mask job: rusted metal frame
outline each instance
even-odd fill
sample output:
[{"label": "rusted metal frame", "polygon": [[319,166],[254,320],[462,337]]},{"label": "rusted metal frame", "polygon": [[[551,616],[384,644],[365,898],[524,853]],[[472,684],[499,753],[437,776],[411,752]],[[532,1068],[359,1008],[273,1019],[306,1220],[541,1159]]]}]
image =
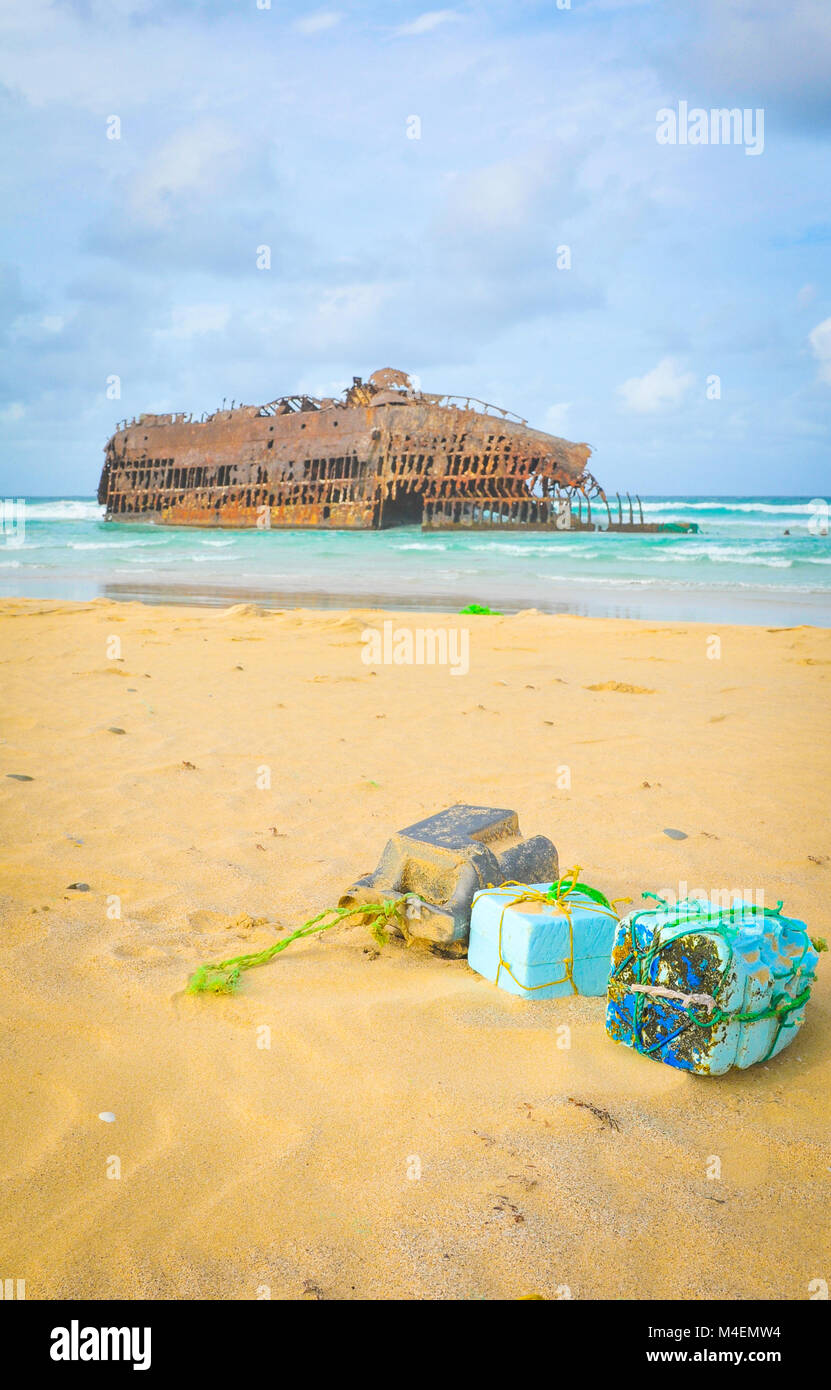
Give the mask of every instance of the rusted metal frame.
[{"label": "rusted metal frame", "polygon": [[[235,464],[234,485],[219,483],[219,472],[208,477],[187,471],[185,486],[170,473],[170,465],[164,465],[150,478],[150,492],[135,500],[157,507],[160,490],[176,512],[186,509],[233,505],[235,516],[261,499],[271,507],[291,506],[294,512],[298,496],[312,504],[362,511],[371,498],[378,511],[373,524],[382,523],[385,496],[421,492],[426,504],[428,496],[443,498],[441,509],[465,526],[472,515],[480,525],[513,525],[550,515],[538,497],[530,502],[526,478],[531,469],[542,479],[553,477],[554,463],[538,455],[539,443],[532,452],[515,447],[519,441],[507,434],[486,433],[476,412],[469,408],[467,415],[455,410],[449,418],[424,410],[410,448],[397,450],[402,455],[385,480],[383,476],[391,452],[380,445],[381,428],[370,427],[370,455],[374,457],[374,475],[364,486],[353,463],[339,460],[316,466],[315,484],[302,484],[292,475],[279,479],[272,470],[278,456],[257,462],[265,437],[249,437],[244,449],[249,456],[241,477]],[[294,398],[292,404],[305,404],[313,434],[325,436],[324,423],[310,398]],[[113,477],[104,489],[116,506],[117,487]],[[131,474],[147,470],[147,454],[139,457]],[[284,443],[280,451],[284,467],[292,467],[285,454],[295,446]],[[267,418],[276,408],[272,405],[258,412],[257,419]],[[441,458],[441,441],[446,437],[449,447],[443,464]],[[435,520],[436,506],[425,507],[425,516]],[[198,497],[190,493],[199,476]],[[328,484],[321,489],[320,470]],[[127,440],[121,457],[127,462]],[[458,508],[453,503],[455,497],[464,501]],[[186,449],[196,447],[191,436]],[[110,450],[110,461],[115,460],[115,447]],[[474,398],[464,398],[468,408]],[[124,486],[123,472],[117,486]],[[340,486],[328,485],[333,478]]]}]

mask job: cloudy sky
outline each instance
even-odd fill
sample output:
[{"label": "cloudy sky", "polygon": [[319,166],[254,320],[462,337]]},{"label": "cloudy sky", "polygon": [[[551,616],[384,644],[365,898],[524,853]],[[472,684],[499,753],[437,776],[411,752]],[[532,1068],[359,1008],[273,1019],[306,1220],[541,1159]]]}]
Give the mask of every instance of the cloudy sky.
[{"label": "cloudy sky", "polygon": [[[0,21],[0,118],[3,128],[0,267],[0,495],[92,493],[115,421],[141,411],[214,409],[223,398],[257,402],[298,390],[328,394],[383,365],[416,373],[424,389],[477,395],[526,415],[534,425],[594,446],[593,470],[604,484],[652,493],[803,493],[827,491],[831,394],[831,4],[824,0],[478,0],[432,9],[409,0],[334,0],[322,6],[263,0],[3,0]],[[687,108],[764,110],[763,143],[658,143],[658,112]],[[113,377],[120,380],[121,399],[107,398]]]}]

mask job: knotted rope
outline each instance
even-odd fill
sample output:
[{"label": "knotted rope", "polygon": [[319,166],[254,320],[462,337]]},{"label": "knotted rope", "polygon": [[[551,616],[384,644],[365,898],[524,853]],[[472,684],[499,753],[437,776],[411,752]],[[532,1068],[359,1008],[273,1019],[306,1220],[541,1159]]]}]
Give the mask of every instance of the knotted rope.
[{"label": "knotted rope", "polygon": [[[580,892],[592,899],[596,912],[620,920],[613,903],[631,901],[627,898],[616,899],[611,902],[598,890],[578,882],[581,866],[575,866],[555,882],[544,892],[516,881],[508,881],[498,885],[499,889],[515,887],[523,891],[506,902],[500,915],[497,942],[498,964],[495,982],[497,986],[503,969],[520,989],[530,993],[538,990],[569,983],[574,994],[579,993],[573,977],[574,961],[574,931],[572,915],[572,904],[567,901],[570,894]],[[569,936],[568,956],[564,962],[565,973],[561,979],[530,986],[517,979],[503,953],[503,927],[505,914],[511,907],[530,902],[539,903],[562,912],[567,921]],[[492,891],[495,885],[490,885],[484,892]],[[474,903],[480,894],[474,894]]]},{"label": "knotted rope", "polygon": [[[635,1049],[645,1055],[668,1045],[691,1025],[710,1030],[725,1022],[749,1023],[777,1019],[778,1025],[763,1061],[769,1060],[775,1049],[783,1027],[788,1026],[788,1016],[805,1005],[810,996],[810,985],[816,978],[814,972],[808,973],[806,987],[795,998],[783,992],[773,994],[769,1005],[765,1009],[725,1011],[719,1005],[719,999],[728,980],[734,957],[733,941],[724,922],[732,925],[736,917],[761,914],[782,923],[782,899],[774,909],[738,902],[728,909],[706,910],[695,900],[676,905],[680,919],[694,920],[694,925],[666,940],[655,943],[654,934],[649,945],[639,948],[637,938],[637,924],[650,909],[633,914],[630,920],[631,952],[611,971],[610,984],[631,961],[637,969],[636,982],[619,981],[621,989],[634,993],[632,1033]],[[668,948],[684,938],[702,934],[712,936],[724,942],[728,957],[713,995],[686,995],[679,991],[670,991],[650,983],[653,962]],[[644,997],[655,994],[681,1003],[684,1020],[674,1032],[647,1047],[643,1043],[642,1030]],[[793,966],[793,975],[799,972],[811,943],[806,933],[805,943],[798,959]],[[657,894],[645,892],[642,896],[654,899],[668,909],[671,905]],[[708,1016],[701,1017],[692,1004],[699,1004],[708,1011]]]}]

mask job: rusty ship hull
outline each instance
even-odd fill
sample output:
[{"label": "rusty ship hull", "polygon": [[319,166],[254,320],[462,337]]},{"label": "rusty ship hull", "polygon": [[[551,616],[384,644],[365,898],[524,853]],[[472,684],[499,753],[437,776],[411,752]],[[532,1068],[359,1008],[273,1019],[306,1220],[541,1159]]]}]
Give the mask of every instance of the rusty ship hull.
[{"label": "rusty ship hull", "polygon": [[587,469],[590,445],[572,443],[530,427],[525,420],[479,401],[426,394],[414,388],[407,374],[384,368],[364,382],[357,376],[342,398],[282,397],[263,406],[232,405],[198,421],[185,414],[143,415],[122,424],[108,442],[97,496],[109,521],[226,528],[376,529],[419,523],[426,531],[462,528],[579,529],[592,525],[591,501],[605,506],[613,529],[653,529],[620,512],[615,524],[602,491]]}]

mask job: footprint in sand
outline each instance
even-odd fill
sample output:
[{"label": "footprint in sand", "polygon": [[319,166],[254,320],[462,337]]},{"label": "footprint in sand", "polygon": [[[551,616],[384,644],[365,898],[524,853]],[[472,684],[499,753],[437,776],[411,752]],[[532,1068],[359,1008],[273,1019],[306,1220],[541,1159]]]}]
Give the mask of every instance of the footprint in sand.
[{"label": "footprint in sand", "polygon": [[187,921],[193,932],[218,935],[231,932],[247,932],[270,923],[268,917],[253,917],[246,913],[229,914],[208,910],[198,910],[188,914]]},{"label": "footprint in sand", "polygon": [[[49,1080],[37,1073],[27,1076],[15,1090],[15,1102],[0,1130],[0,1166],[5,1178],[16,1177],[35,1172],[49,1155],[61,1150],[67,1135],[75,1126],[84,1108],[76,1091],[55,1076],[50,1076]],[[15,1216],[20,1222],[25,1220],[25,1214],[8,1210],[5,1214],[10,1227]]]},{"label": "footprint in sand", "polygon": [[180,962],[188,962],[188,969],[206,959],[220,959],[269,944],[284,928],[265,917],[254,917],[246,913],[228,914],[207,910],[198,910],[187,915],[188,927],[178,931],[163,927],[148,940],[146,926],[119,939],[108,947],[108,956],[126,967],[154,967]]},{"label": "footprint in sand", "polygon": [[611,681],[589,685],[583,688],[590,691],[611,691],[619,693],[630,693],[635,694],[658,693],[654,690],[627,683]]},{"label": "footprint in sand", "polygon": [[[50,926],[47,917],[32,921],[32,914],[38,914],[38,908],[32,908],[28,914],[19,918],[5,921],[0,932],[0,951],[11,950],[17,947],[29,948],[35,944],[46,939],[50,931]],[[48,911],[43,907],[40,911]]]},{"label": "footprint in sand", "polygon": [[128,941],[116,944],[111,949],[111,955],[122,960],[150,962],[160,963],[170,959],[170,954],[162,945],[154,943],[143,943],[133,944]]}]

